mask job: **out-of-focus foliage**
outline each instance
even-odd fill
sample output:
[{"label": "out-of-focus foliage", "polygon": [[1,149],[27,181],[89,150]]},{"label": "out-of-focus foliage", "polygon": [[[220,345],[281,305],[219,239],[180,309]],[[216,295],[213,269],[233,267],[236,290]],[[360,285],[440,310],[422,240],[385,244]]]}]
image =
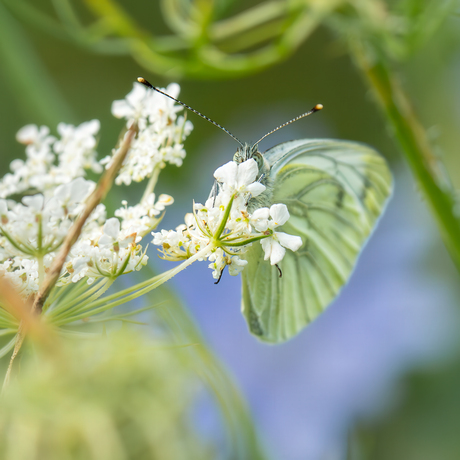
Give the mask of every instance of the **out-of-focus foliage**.
[{"label": "out-of-focus foliage", "polygon": [[4,0],[12,11],[23,19],[62,39],[70,39],[95,52],[109,54],[129,54],[139,63],[152,72],[173,76],[184,75],[202,78],[217,78],[242,75],[263,69],[291,55],[333,9],[341,4],[344,0],[273,0],[256,4],[252,2],[246,3],[243,10],[233,1],[161,0],[159,8],[151,3],[148,15],[155,13],[162,16],[161,30],[151,30],[141,17],[145,12],[136,11],[132,4],[110,0],[87,0],[81,5],[69,0],[59,0],[52,2],[55,11],[48,15],[49,5],[42,8],[36,7],[32,2],[19,0]]},{"label": "out-of-focus foliage", "polygon": [[[389,2],[377,0],[273,0],[262,2],[246,2],[242,8],[239,1],[226,1],[160,0],[159,6],[151,4],[149,11],[139,12],[132,3],[113,0],[85,0],[82,4],[69,0],[56,0],[39,6],[29,0],[3,0],[17,16],[58,38],[72,41],[94,52],[103,54],[130,55],[141,65],[151,72],[175,77],[183,75],[205,79],[238,76],[259,71],[287,58],[326,20],[334,30],[365,36],[396,58],[403,58],[419,47],[453,9],[455,2],[451,0],[404,0]],[[152,10],[163,19],[155,28],[149,27],[142,15],[151,16]]]},{"label": "out-of-focus foliage", "polygon": [[377,425],[363,424],[357,432],[357,439],[360,445],[361,457],[354,457],[376,460],[419,460],[423,459],[444,460],[458,460],[460,451],[460,440],[458,434],[458,428],[460,424],[460,401],[459,397],[460,377],[460,364],[458,360],[454,365],[429,374],[413,376],[409,379],[405,394],[407,398],[389,419],[383,421]]},{"label": "out-of-focus foliage", "polygon": [[457,0],[397,0],[389,1],[369,0],[350,0],[345,2],[328,17],[326,22],[334,32],[339,33],[349,40],[359,40],[365,42],[367,50],[374,60],[384,57],[396,61],[403,61],[425,44],[450,14],[455,10]]},{"label": "out-of-focus foliage", "polygon": [[54,459],[120,460],[125,459],[198,459],[215,458],[211,449],[193,427],[190,410],[201,384],[191,370],[182,350],[166,342],[147,340],[141,334],[123,329],[108,336],[86,341],[69,340],[55,343],[53,351],[29,348],[23,356],[19,371],[0,400],[0,458],[9,460]]}]

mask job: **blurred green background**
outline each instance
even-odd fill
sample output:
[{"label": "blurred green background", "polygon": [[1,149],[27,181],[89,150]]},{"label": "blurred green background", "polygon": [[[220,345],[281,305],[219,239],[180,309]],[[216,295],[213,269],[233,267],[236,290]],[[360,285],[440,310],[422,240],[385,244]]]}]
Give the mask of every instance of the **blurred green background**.
[{"label": "blurred green background", "polygon": [[[321,112],[263,141],[262,150],[293,137],[331,137],[361,141],[374,146],[389,160],[396,177],[410,183],[409,189],[418,188],[407,168],[401,151],[363,76],[350,57],[347,28],[365,30],[374,40],[390,43],[391,35],[412,28],[421,29],[422,39],[408,51],[389,53],[390,66],[400,78],[436,155],[441,158],[454,186],[460,186],[459,126],[460,118],[460,17],[453,2],[429,1],[348,2],[290,1],[269,3],[285,5],[293,22],[302,9],[322,4],[324,10],[299,45],[283,51],[273,63],[239,72],[186,72],[187,66],[199,61],[200,37],[196,36],[196,49],[177,53],[190,61],[182,70],[174,66],[168,71],[160,66],[156,75],[154,62],[147,70],[129,54],[121,54],[127,42],[114,43],[109,52],[80,44],[68,30],[74,30],[71,20],[61,38],[29,11],[30,5],[61,23],[66,22],[55,12],[65,10],[66,2],[39,0],[33,2],[1,0],[0,7],[0,165],[4,174],[11,160],[23,156],[23,149],[14,139],[18,129],[29,123],[50,125],[52,132],[60,121],[77,124],[95,118],[101,120],[100,158],[108,154],[116,141],[123,123],[110,115],[112,100],[121,99],[130,91],[137,76],[142,75],[158,87],[176,80],[181,86],[180,99],[224,126],[242,140],[255,141],[272,128],[320,103],[326,108]],[[403,399],[377,423],[362,420],[354,435],[357,447],[349,452],[350,458],[435,460],[460,459],[460,359],[458,355],[430,371],[408,377]],[[174,195],[177,206],[166,217],[165,228],[176,226],[190,207],[191,198],[204,200],[212,182],[212,173],[220,164],[231,159],[236,147],[232,140],[207,122],[189,114],[195,127],[186,144],[187,157],[182,168],[169,167],[161,175],[157,191]],[[432,232],[432,240],[422,248],[421,263],[455,299],[458,277],[438,235]],[[132,2],[118,1],[135,22],[140,35],[171,35],[158,2],[143,0]],[[170,5],[182,5],[191,15],[214,9],[214,14],[226,18],[265,2],[203,1],[173,1]],[[375,25],[353,17],[347,9],[350,4],[388,8],[395,14],[383,17],[381,25],[387,36],[374,35]],[[84,24],[92,24],[95,11],[110,10],[111,1],[87,1],[73,3]],[[135,200],[141,192],[140,187],[116,187],[110,194],[107,205],[115,207],[124,198]],[[431,8],[432,19],[439,15],[439,24],[429,25],[420,13]],[[119,34],[109,33],[108,38],[129,39],[129,29]],[[276,21],[268,23],[268,31],[278,28]],[[301,22],[299,31],[308,26]],[[448,13],[442,8],[449,3]]]}]

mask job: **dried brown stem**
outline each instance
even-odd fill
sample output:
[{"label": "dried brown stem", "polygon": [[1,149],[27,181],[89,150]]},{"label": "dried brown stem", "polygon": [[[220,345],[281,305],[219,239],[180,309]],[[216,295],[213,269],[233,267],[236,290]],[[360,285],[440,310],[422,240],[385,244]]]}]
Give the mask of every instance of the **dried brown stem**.
[{"label": "dried brown stem", "polygon": [[137,126],[135,123],[127,132],[124,137],[122,144],[117,152],[109,169],[108,168],[99,181],[97,186],[93,193],[88,197],[84,211],[80,215],[71,228],[64,241],[58,254],[52,264],[36,297],[32,307],[32,311],[41,313],[45,301],[58,279],[68,254],[71,248],[78,238],[86,221],[96,207],[103,199],[109,191],[118,172],[129,150],[137,131]]}]

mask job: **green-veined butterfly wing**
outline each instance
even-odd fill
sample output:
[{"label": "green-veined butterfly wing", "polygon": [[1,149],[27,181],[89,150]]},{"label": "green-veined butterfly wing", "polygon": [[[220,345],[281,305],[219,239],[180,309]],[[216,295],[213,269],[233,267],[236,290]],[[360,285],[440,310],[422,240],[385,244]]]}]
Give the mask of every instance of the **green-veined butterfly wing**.
[{"label": "green-veined butterfly wing", "polygon": [[386,162],[374,149],[362,144],[338,140],[312,139],[286,142],[267,150],[263,156],[270,166],[270,175],[274,182],[273,203],[283,203],[287,205],[291,217],[285,225],[277,230],[300,236],[303,242],[302,247],[295,253],[288,250],[280,265],[283,276],[279,277],[278,269],[262,259],[264,255],[260,244],[253,244],[245,255],[248,264],[242,274],[242,310],[251,332],[266,342],[278,343],[293,337],[329,305],[350,277],[357,258],[384,207],[392,188],[392,177]]}]

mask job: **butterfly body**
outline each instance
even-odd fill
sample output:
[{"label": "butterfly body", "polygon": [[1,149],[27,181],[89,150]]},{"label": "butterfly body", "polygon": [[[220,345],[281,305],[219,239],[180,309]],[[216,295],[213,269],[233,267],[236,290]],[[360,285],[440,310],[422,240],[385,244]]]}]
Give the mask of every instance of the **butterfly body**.
[{"label": "butterfly body", "polygon": [[251,214],[256,209],[263,207],[268,207],[272,204],[273,188],[273,180],[270,173],[271,166],[267,161],[262,153],[258,150],[258,144],[251,144],[245,143],[242,147],[237,150],[233,157],[233,161],[239,164],[249,159],[255,160],[259,169],[257,179],[261,183],[266,187],[265,191],[255,197],[251,197],[248,202],[248,210]]}]

